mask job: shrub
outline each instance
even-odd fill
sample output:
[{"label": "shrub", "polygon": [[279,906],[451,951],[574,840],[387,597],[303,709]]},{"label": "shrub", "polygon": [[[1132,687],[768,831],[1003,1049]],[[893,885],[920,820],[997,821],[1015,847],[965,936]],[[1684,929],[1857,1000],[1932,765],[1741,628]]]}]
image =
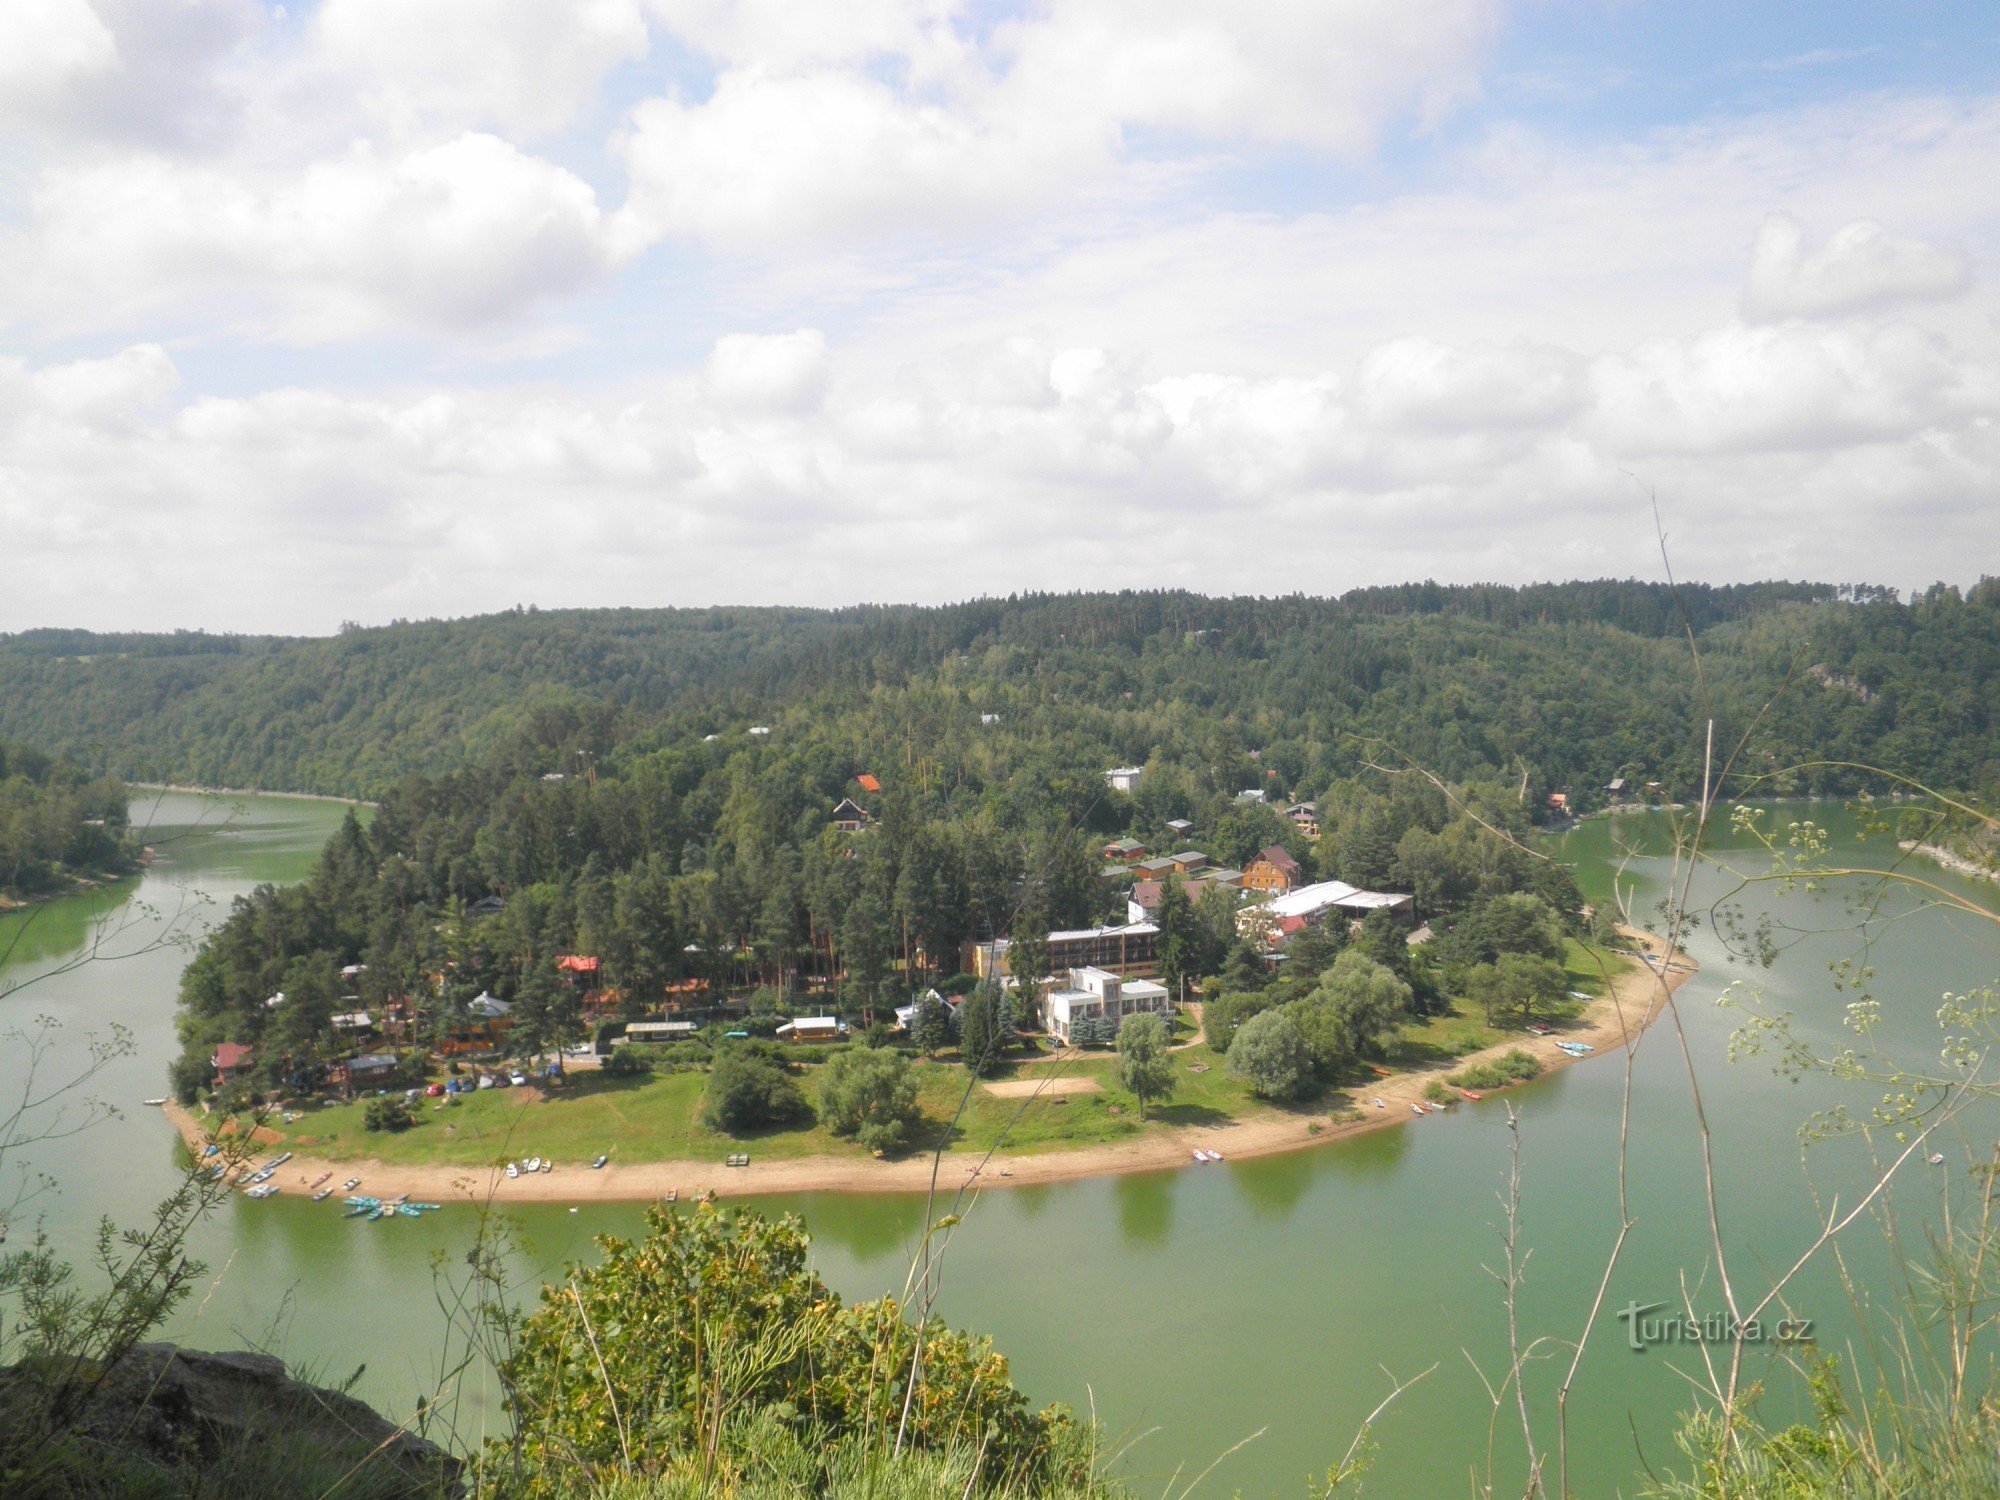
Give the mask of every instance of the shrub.
[{"label": "shrub", "polygon": [[711,1129],[732,1134],[804,1122],[812,1113],[796,1083],[776,1063],[733,1047],[718,1056],[708,1082],[702,1120]]},{"label": "shrub", "polygon": [[364,1111],[364,1129],[373,1132],[397,1132],[413,1127],[417,1122],[416,1117],[404,1100],[394,1097],[378,1097],[368,1103]]},{"label": "shrub", "polygon": [[[583,1468],[651,1473],[714,1440],[728,1460],[748,1459],[747,1445],[765,1441],[768,1424],[730,1420],[740,1412],[811,1413],[814,1444],[897,1435],[906,1449],[938,1452],[977,1434],[978,1463],[987,1480],[1013,1480],[1023,1492],[1042,1493],[1071,1420],[1060,1408],[1036,1413],[1010,1379],[1006,1360],[983,1339],[957,1334],[933,1319],[923,1327],[922,1382],[907,1398],[901,1374],[910,1368],[917,1326],[893,1300],[846,1307],[807,1265],[807,1237],[799,1221],[701,1208],[690,1214],[651,1209],[642,1241],[604,1240],[598,1264],[576,1266],[543,1289],[541,1306],[526,1319],[501,1381],[528,1471],[545,1475],[548,1494]],[[824,1493],[787,1484],[784,1493]]]},{"label": "shrub", "polygon": [[1538,1058],[1519,1048],[1512,1048],[1500,1057],[1472,1065],[1449,1076],[1448,1081],[1460,1087],[1482,1090],[1502,1088],[1537,1077],[1544,1067]]},{"label": "shrub", "polygon": [[640,1046],[631,1044],[617,1046],[610,1055],[603,1059],[600,1070],[604,1076],[614,1078],[649,1076],[652,1071],[653,1061]]}]

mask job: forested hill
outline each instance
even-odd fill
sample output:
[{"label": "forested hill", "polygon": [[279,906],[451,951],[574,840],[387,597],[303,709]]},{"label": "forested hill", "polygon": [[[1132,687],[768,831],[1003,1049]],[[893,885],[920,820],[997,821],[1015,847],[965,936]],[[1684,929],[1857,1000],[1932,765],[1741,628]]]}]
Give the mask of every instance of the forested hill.
[{"label": "forested hill", "polygon": [[822,728],[849,715],[861,760],[885,751],[862,736],[893,724],[896,754],[916,761],[968,731],[1031,736],[1081,764],[1191,752],[1225,778],[1253,770],[1287,787],[1354,770],[1362,738],[1384,739],[1445,775],[1526,775],[1534,788],[1587,790],[1622,772],[1684,788],[1698,771],[1696,719],[1714,713],[1725,744],[1752,724],[1751,770],[1812,758],[1871,761],[1962,787],[2000,781],[2000,581],[1899,599],[1885,590],[1788,583],[1681,588],[1609,580],[1518,588],[1411,585],[1325,598],[1211,598],[1176,592],[1027,596],[938,607],[541,611],[360,629],[316,639],[33,631],[0,638],[0,730],[125,777],[372,795],[410,772],[447,770],[512,744],[537,707],[589,707],[574,753],[811,719]]},{"label": "forested hill", "polygon": [[95,778],[32,747],[0,741],[0,909],[20,898],[59,892],[86,876],[127,874],[136,867],[138,847],[127,827],[127,792],[114,778]]}]

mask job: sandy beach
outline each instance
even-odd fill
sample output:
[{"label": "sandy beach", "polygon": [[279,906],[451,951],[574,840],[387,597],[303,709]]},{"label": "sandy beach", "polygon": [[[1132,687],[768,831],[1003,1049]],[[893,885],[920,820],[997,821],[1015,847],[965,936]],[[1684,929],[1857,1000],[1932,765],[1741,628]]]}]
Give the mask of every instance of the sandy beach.
[{"label": "sandy beach", "polygon": [[[1430,1081],[1517,1046],[1541,1059],[1545,1074],[1584,1061],[1617,1057],[1658,1016],[1669,994],[1694,973],[1694,965],[1683,954],[1662,965],[1666,944],[1650,934],[1627,929],[1627,935],[1655,960],[1617,978],[1608,995],[1589,1004],[1581,1024],[1561,1034],[1560,1040],[1587,1042],[1598,1050],[1578,1059],[1561,1050],[1555,1037],[1523,1036],[1439,1066],[1384,1078],[1345,1105],[1326,1100],[1309,1109],[1270,1108],[1222,1125],[1158,1131],[1132,1141],[1014,1155],[955,1152],[890,1161],[823,1155],[758,1161],[733,1169],[717,1161],[666,1161],[591,1169],[586,1162],[560,1162],[553,1171],[506,1179],[501,1169],[294,1157],[273,1180],[285,1194],[307,1194],[309,1183],[330,1172],[335,1183],[358,1176],[366,1193],[385,1198],[408,1196],[431,1201],[555,1202],[653,1201],[673,1188],[684,1200],[706,1191],[726,1198],[805,1192],[923,1192],[933,1184],[952,1192],[971,1179],[988,1188],[1190,1167],[1194,1147],[1217,1151],[1230,1160],[1311,1148],[1387,1126],[1423,1126],[1410,1108]],[[197,1151],[208,1139],[198,1118],[170,1103],[165,1112],[188,1143]],[[1460,1103],[1457,1108],[1499,1108],[1506,1092],[1497,1090],[1478,1103]],[[1329,1117],[1343,1107],[1363,1108],[1364,1119],[1340,1123]]]}]

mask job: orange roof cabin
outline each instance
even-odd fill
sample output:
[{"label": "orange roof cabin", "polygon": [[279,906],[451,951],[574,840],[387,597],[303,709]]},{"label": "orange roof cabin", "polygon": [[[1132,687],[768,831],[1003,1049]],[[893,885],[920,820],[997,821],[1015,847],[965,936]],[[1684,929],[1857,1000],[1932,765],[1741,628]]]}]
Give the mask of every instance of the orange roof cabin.
[{"label": "orange roof cabin", "polygon": [[1550,810],[1558,814],[1565,813],[1569,810],[1569,799],[1567,794],[1563,792],[1551,792],[1547,798],[1547,804]]},{"label": "orange roof cabin", "polygon": [[1245,867],[1242,884],[1247,889],[1280,893],[1288,891],[1298,884],[1302,872],[1299,863],[1281,846],[1273,845],[1265,848]]},{"label": "orange roof cabin", "polygon": [[560,955],[556,961],[558,971],[588,979],[595,979],[600,966],[600,960],[596,956],[574,955]]},{"label": "orange roof cabin", "polygon": [[860,831],[870,819],[866,810],[852,800],[844,798],[833,810],[832,823],[835,830],[851,833]]},{"label": "orange roof cabin", "polygon": [[253,1053],[253,1046],[224,1041],[218,1044],[211,1058],[211,1063],[215,1070],[214,1083],[219,1086],[229,1083],[247,1069]]},{"label": "orange roof cabin", "polygon": [[879,781],[872,773],[860,773],[855,778],[857,785],[865,792],[872,794],[881,792],[881,786]]}]

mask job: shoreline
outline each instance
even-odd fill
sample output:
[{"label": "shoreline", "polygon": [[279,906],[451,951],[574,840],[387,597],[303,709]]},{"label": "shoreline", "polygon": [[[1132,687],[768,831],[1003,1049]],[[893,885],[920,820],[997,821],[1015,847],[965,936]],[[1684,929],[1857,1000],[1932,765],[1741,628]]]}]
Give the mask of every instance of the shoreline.
[{"label": "shoreline", "polygon": [[218,786],[205,786],[137,781],[125,781],[126,788],[134,790],[213,796],[247,796],[328,802],[359,807],[379,807],[379,803],[364,799],[328,794],[319,794]]},{"label": "shoreline", "polygon": [[[1597,1056],[1610,1056],[1636,1042],[1662,1010],[1669,995],[1698,970],[1683,952],[1662,969],[1646,962],[1615,978],[1608,994],[1587,1006],[1582,1024],[1555,1037],[1520,1036],[1430,1069],[1399,1073],[1367,1088],[1366,1097],[1297,1111],[1273,1107],[1225,1124],[1159,1131],[1135,1140],[1018,1155],[947,1151],[935,1163],[935,1186],[948,1194],[974,1183],[981,1188],[1020,1186],[1191,1167],[1194,1147],[1220,1150],[1226,1159],[1254,1158],[1307,1149],[1417,1120],[1409,1111],[1427,1083],[1519,1046],[1543,1062],[1542,1077]],[[384,1199],[404,1195],[431,1201],[550,1203],[651,1202],[673,1189],[689,1200],[706,1191],[722,1198],[817,1192],[921,1193],[933,1185],[933,1158],[927,1154],[890,1161],[827,1155],[757,1161],[753,1147],[751,1165],[734,1169],[712,1161],[678,1160],[590,1169],[586,1163],[559,1164],[554,1172],[507,1179],[499,1167],[344,1160],[296,1155],[273,1181],[286,1195],[308,1195],[310,1182],[324,1173],[362,1179],[359,1190]],[[208,1140],[196,1117],[171,1101],[163,1112],[192,1151]],[[1655,959],[1666,953],[1664,939],[1627,927],[1624,934]],[[1331,1120],[1331,1111],[1365,1105],[1377,1097],[1386,1107],[1354,1122]],[[1556,1041],[1587,1041],[1599,1050],[1579,1059],[1560,1050]],[[1493,1090],[1487,1100],[1511,1091]]]},{"label": "shoreline", "polygon": [[1901,851],[1925,856],[1946,869],[1966,876],[2000,881],[2000,871],[1983,866],[1942,846],[1926,842],[1899,839],[1896,847]]}]

